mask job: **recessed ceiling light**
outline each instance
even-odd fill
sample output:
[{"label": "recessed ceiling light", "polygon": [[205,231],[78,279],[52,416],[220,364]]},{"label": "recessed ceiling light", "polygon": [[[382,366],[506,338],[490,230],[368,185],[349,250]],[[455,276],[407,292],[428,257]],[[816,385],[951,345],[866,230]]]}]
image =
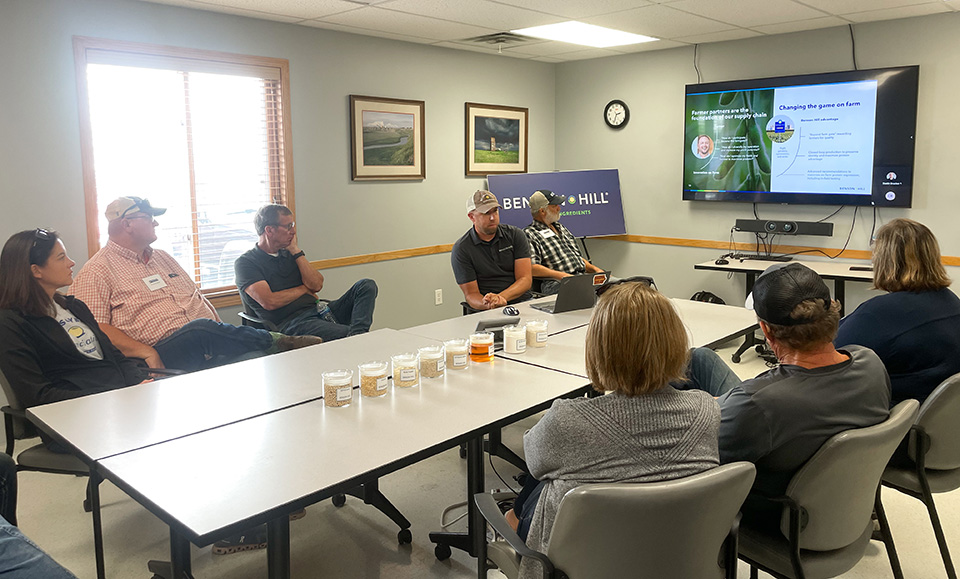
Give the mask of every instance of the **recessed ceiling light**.
[{"label": "recessed ceiling light", "polygon": [[574,21],[569,21],[556,24],[547,25],[515,30],[510,31],[522,35],[599,48],[627,45],[660,40],[655,38],[621,31]]}]

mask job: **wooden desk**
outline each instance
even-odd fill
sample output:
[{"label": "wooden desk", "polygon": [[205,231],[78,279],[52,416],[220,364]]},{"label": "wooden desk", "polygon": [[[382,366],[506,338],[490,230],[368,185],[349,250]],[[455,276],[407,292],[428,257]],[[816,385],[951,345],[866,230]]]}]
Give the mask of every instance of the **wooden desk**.
[{"label": "wooden desk", "polygon": [[[834,281],[834,298],[841,303],[841,317],[844,313],[845,303],[845,289],[844,285],[846,281],[873,282],[873,271],[860,271],[850,270],[851,266],[865,266],[866,262],[853,263],[847,262],[838,262],[804,261],[796,260],[795,263],[800,263],[814,270],[823,278]],[[742,273],[746,274],[746,293],[750,294],[757,276],[771,266],[782,262],[755,260],[740,260],[730,259],[728,264],[718,265],[713,261],[705,262],[693,265],[695,269],[728,272]]]}]

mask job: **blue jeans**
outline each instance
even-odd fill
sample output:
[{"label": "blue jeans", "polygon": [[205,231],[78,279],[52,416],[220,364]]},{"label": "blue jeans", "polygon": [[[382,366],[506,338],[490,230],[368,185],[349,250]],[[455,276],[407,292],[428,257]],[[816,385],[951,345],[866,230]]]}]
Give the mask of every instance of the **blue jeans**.
[{"label": "blue jeans", "polygon": [[16,579],[77,579],[77,577],[54,561],[16,527],[0,517],[0,571],[0,576]]},{"label": "blue jeans", "polygon": [[273,345],[273,336],[268,331],[246,326],[235,326],[203,318],[193,320],[159,342],[154,347],[166,367],[190,372],[217,366],[235,361],[252,353],[261,354]]},{"label": "blue jeans", "polygon": [[15,525],[16,521],[17,487],[17,470],[15,461],[8,455],[0,452],[0,518],[10,522]]},{"label": "blue jeans", "polygon": [[707,392],[716,397],[720,396],[743,382],[715,352],[707,348],[700,347],[692,349],[690,362],[687,372],[687,382],[673,385],[679,389],[699,389]]},{"label": "blue jeans", "polygon": [[320,303],[317,310],[308,310],[280,326],[280,331],[288,335],[313,335],[328,341],[368,332],[372,324],[376,298],[378,293],[378,288],[374,280],[368,279],[360,279],[339,298],[326,304]]}]

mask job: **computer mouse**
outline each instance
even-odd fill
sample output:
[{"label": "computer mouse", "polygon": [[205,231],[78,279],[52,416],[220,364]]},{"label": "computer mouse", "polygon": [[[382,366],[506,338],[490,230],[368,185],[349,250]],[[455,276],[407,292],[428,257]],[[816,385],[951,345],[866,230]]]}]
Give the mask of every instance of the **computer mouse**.
[{"label": "computer mouse", "polygon": [[715,261],[716,266],[717,265],[723,265],[730,264],[728,260],[724,258],[720,258]]},{"label": "computer mouse", "polygon": [[520,314],[519,310],[512,306],[505,306],[502,311],[504,315],[511,316],[519,316]]}]

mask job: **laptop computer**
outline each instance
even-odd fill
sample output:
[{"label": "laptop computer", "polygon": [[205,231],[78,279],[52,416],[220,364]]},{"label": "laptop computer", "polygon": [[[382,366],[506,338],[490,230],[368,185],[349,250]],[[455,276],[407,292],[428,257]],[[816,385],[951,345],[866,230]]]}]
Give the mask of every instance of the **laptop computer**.
[{"label": "laptop computer", "polygon": [[534,308],[547,313],[554,314],[583,309],[588,309],[594,306],[596,298],[595,288],[609,280],[610,271],[596,273],[588,273],[561,278],[556,300],[549,302],[530,305]]}]

